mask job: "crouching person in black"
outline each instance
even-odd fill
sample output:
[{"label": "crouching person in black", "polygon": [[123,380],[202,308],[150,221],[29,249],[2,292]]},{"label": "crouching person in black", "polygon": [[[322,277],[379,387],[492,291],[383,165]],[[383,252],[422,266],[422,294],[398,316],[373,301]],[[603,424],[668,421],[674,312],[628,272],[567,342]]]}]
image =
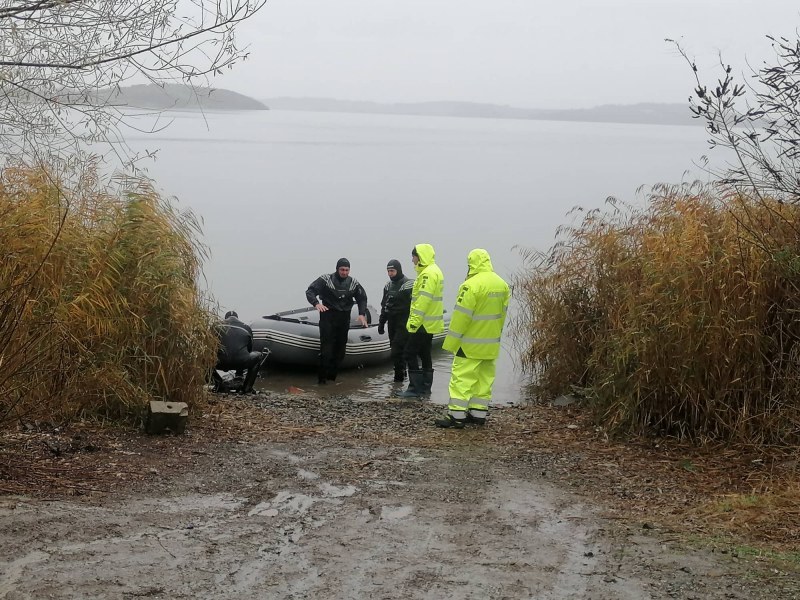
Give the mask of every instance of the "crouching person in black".
[{"label": "crouching person in black", "polygon": [[217,361],[213,374],[214,386],[214,391],[221,391],[225,385],[217,371],[243,370],[247,371],[242,388],[241,393],[252,393],[254,384],[260,367],[265,357],[265,353],[253,352],[252,347],[253,337],[252,328],[238,319],[238,314],[234,311],[228,311],[220,327],[219,334],[220,346],[218,350]]}]

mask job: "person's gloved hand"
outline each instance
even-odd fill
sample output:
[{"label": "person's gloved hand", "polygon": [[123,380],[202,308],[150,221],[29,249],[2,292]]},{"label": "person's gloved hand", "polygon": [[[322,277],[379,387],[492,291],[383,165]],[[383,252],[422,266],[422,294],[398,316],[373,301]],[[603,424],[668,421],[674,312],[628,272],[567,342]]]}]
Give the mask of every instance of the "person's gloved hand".
[{"label": "person's gloved hand", "polygon": [[379,335],[383,335],[385,332],[385,324],[383,323],[379,323],[377,330]]}]

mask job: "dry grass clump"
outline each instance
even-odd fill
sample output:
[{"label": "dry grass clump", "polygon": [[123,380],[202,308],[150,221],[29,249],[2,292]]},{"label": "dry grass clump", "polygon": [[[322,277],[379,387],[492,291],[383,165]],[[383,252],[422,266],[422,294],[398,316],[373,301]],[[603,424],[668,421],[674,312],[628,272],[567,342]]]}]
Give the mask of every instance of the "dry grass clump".
[{"label": "dry grass clump", "polygon": [[78,414],[91,414],[114,419],[137,414],[148,399],[192,400],[214,358],[215,342],[210,331],[210,314],[197,286],[204,250],[197,242],[198,224],[190,212],[178,212],[155,192],[148,180],[132,178],[117,182],[119,190],[101,187],[92,168],[69,187],[45,169],[8,168],[0,174],[0,425],[19,418],[65,419]]},{"label": "dry grass clump", "polygon": [[701,440],[719,439],[766,443],[797,443],[800,439],[800,273],[800,209],[796,205],[742,197],[722,198],[701,187],[662,187],[654,189],[645,207],[610,205],[611,210],[589,212],[578,225],[560,230],[561,240],[547,253],[528,256],[531,268],[514,283],[522,310],[514,325],[522,350],[523,366],[535,381],[534,392],[541,398],[577,390],[587,396],[600,421],[616,430],[659,433]]}]

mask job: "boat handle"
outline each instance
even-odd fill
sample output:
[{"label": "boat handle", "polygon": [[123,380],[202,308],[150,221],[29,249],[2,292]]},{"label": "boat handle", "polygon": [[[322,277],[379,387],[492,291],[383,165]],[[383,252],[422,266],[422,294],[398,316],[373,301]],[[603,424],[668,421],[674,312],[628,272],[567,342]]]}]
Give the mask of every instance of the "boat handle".
[{"label": "boat handle", "polygon": [[361,335],[359,339],[363,342],[371,341],[371,336],[367,335]]}]

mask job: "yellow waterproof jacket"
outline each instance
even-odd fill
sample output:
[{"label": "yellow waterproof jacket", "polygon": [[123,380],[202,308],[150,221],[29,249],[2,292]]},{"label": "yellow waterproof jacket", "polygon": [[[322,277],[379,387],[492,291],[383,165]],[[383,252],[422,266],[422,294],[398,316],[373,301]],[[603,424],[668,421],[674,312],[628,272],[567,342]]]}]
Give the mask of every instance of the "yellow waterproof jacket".
[{"label": "yellow waterproof jacket", "polygon": [[406,327],[409,332],[415,333],[422,325],[428,333],[440,333],[444,331],[443,306],[444,279],[442,271],[435,263],[435,253],[433,247],[429,244],[416,244],[415,249],[420,261],[415,267],[418,275],[413,285],[410,312]]},{"label": "yellow waterproof jacket", "polygon": [[485,360],[498,358],[501,336],[507,313],[510,296],[510,290],[508,284],[494,272],[488,251],[481,249],[473,249],[468,256],[469,273],[466,280],[461,284],[443,348],[455,354],[460,350],[468,358]]}]

